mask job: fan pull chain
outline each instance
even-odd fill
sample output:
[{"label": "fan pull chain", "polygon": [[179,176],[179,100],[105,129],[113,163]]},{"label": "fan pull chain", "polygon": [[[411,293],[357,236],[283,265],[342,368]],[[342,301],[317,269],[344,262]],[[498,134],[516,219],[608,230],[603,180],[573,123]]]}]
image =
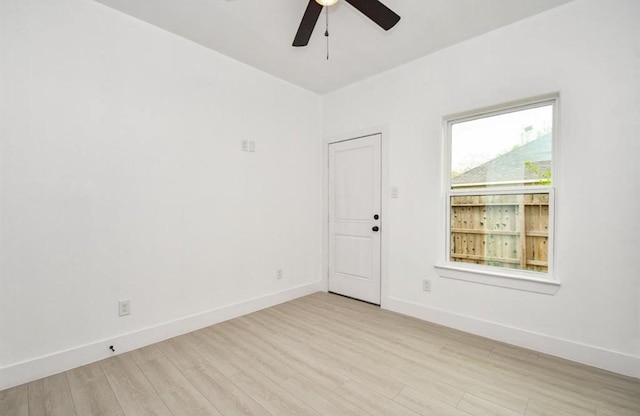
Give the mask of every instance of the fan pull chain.
[{"label": "fan pull chain", "polygon": [[328,11],[329,7],[327,6],[325,6],[326,13],[326,26],[325,35],[327,43],[327,58],[325,59],[329,60],[329,18]]}]

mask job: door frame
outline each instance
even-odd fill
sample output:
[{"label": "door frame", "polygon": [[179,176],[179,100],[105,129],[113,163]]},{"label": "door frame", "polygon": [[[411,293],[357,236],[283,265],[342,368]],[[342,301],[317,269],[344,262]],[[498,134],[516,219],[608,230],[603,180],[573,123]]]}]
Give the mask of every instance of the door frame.
[{"label": "door frame", "polygon": [[388,146],[390,133],[388,126],[377,126],[353,132],[326,137],[323,144],[323,164],[324,168],[322,192],[322,272],[320,285],[321,291],[328,292],[329,280],[329,146],[335,143],[357,139],[377,134],[381,135],[381,229],[380,278],[380,307],[385,309],[388,299],[388,246],[389,242],[388,233],[390,229],[388,218],[389,210],[390,188],[388,170]]}]

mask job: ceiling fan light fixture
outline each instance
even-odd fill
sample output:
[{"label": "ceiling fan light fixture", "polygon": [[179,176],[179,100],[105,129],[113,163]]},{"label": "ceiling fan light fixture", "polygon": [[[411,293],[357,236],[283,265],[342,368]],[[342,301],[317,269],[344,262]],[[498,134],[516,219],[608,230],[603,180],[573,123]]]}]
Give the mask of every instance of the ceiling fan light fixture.
[{"label": "ceiling fan light fixture", "polygon": [[[397,24],[401,17],[386,6],[379,0],[346,0],[347,3],[352,6],[384,30],[389,30]],[[339,0],[309,0],[292,45],[294,47],[303,47],[308,45],[311,36],[314,28],[325,6],[329,7],[336,4]],[[328,42],[328,20],[329,14],[326,8],[327,29],[325,34]]]},{"label": "ceiling fan light fixture", "polygon": [[323,6],[331,6],[337,3],[340,0],[315,0],[317,3]]}]

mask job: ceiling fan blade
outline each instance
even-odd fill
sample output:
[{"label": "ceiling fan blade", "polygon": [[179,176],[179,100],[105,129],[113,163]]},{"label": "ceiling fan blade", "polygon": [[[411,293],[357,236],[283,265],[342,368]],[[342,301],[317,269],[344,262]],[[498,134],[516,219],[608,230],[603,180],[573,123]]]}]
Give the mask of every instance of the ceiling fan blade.
[{"label": "ceiling fan blade", "polygon": [[401,17],[379,1],[377,0],[345,0],[385,30],[389,30],[398,23]]},{"label": "ceiling fan blade", "polygon": [[314,0],[309,0],[309,3],[304,14],[301,22],[293,42],[293,47],[301,47],[307,45],[309,41],[317,21],[324,7]]}]

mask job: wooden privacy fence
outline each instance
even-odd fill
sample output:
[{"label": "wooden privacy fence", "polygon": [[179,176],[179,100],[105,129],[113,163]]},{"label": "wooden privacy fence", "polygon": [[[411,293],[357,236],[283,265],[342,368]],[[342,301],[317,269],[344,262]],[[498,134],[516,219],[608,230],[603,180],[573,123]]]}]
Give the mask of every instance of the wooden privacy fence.
[{"label": "wooden privacy fence", "polygon": [[489,265],[499,267],[544,272],[548,270],[549,193],[544,193],[527,194],[451,196],[451,238],[450,253],[451,261]]}]

